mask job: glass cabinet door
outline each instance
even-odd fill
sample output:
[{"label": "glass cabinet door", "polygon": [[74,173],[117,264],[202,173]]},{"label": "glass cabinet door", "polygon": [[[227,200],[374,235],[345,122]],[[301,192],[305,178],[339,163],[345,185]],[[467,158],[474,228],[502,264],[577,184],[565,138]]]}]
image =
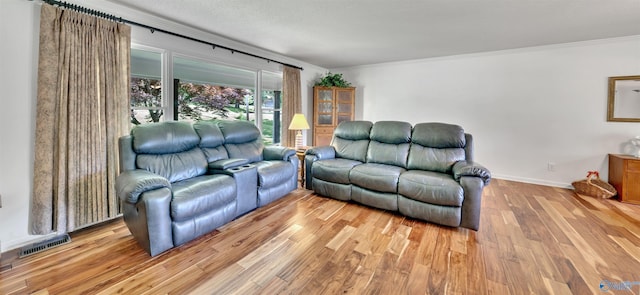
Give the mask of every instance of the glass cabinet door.
[{"label": "glass cabinet door", "polygon": [[330,145],[336,126],[342,122],[354,120],[355,102],[355,88],[351,87],[344,88],[332,87],[314,86],[313,109],[314,107],[313,145]]},{"label": "glass cabinet door", "polygon": [[349,90],[344,90],[336,89],[336,119],[337,117],[336,125],[344,121],[349,121],[353,120],[353,109],[354,103],[353,91]]},{"label": "glass cabinet door", "polygon": [[333,91],[330,89],[319,89],[318,94],[317,109],[318,107],[317,115],[318,113],[317,121],[317,125],[332,125],[334,120],[333,107]]}]

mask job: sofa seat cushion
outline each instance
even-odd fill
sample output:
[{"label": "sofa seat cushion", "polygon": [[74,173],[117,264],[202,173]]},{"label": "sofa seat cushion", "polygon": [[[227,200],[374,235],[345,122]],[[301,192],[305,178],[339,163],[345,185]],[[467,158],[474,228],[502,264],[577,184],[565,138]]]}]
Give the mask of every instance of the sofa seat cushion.
[{"label": "sofa seat cushion", "polygon": [[398,187],[398,193],[408,198],[425,203],[447,206],[461,206],[464,198],[464,194],[463,189],[459,183],[454,180],[452,175],[437,172],[417,170],[409,170],[400,176]]},{"label": "sofa seat cushion", "polygon": [[351,183],[360,187],[380,192],[397,193],[398,181],[401,173],[407,171],[403,168],[396,166],[372,163],[368,163],[356,166],[350,171],[349,176]]},{"label": "sofa seat cushion", "polygon": [[172,220],[177,221],[185,220],[225,206],[235,202],[236,196],[236,184],[234,180],[231,176],[223,175],[203,175],[172,184],[173,196],[170,207]]},{"label": "sofa seat cushion", "polygon": [[297,172],[294,168],[293,164],[288,161],[275,160],[271,161],[263,161],[253,163],[257,167],[258,179],[258,186],[262,188],[271,188],[291,180]]},{"label": "sofa seat cushion", "polygon": [[349,176],[350,170],[354,167],[362,164],[362,162],[354,160],[339,158],[335,159],[329,159],[317,161],[313,163],[312,169],[312,173],[313,177],[324,181],[329,182],[344,184],[350,184]]}]

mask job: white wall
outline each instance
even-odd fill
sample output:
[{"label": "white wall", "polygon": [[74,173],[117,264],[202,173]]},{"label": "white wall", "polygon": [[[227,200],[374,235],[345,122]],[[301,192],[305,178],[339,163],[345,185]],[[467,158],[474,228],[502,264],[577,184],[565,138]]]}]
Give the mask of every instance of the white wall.
[{"label": "white wall", "polygon": [[[495,177],[565,187],[570,186],[571,182],[585,177],[588,170],[598,170],[603,178],[607,178],[608,168],[607,153],[622,153],[626,141],[640,134],[640,123],[607,122],[607,76],[640,75],[640,35],[632,37],[468,55],[418,60],[336,69],[331,72],[343,73],[345,78],[357,87],[358,118],[372,121],[389,120],[404,120],[412,123],[438,121],[459,124],[475,137],[476,160],[489,168]],[[548,171],[548,162],[555,163],[555,171]]]},{"label": "white wall", "polygon": [[28,241],[30,238],[27,233],[29,206],[32,184],[33,155],[36,94],[37,52],[38,36],[34,33],[39,25],[37,13],[32,2],[27,1],[11,0],[13,1],[0,1],[0,38],[2,42],[0,46],[0,99],[1,103],[0,112],[0,194],[2,194],[2,208],[0,208],[0,238],[2,250],[13,248],[17,244]]},{"label": "white wall", "polygon": [[[39,14],[40,6],[36,2],[21,0],[0,0],[0,87],[2,91],[0,98],[2,105],[0,109],[0,195],[2,195],[2,208],[0,208],[0,231],[1,251],[7,251],[44,238],[45,237],[28,235],[29,211],[32,187],[33,151],[34,141],[38,48]],[[70,1],[132,20],[205,40],[303,67],[301,79],[304,86],[302,92],[303,104],[306,115],[310,118],[313,81],[327,71],[325,69],[252,47],[163,20],[108,2],[97,0],[88,1]],[[212,52],[210,47],[158,33],[154,33],[134,27],[132,33],[132,41],[137,44],[152,46],[161,46],[180,53],[252,69],[278,69],[279,65],[237,54],[232,55],[228,52],[218,49]]]}]

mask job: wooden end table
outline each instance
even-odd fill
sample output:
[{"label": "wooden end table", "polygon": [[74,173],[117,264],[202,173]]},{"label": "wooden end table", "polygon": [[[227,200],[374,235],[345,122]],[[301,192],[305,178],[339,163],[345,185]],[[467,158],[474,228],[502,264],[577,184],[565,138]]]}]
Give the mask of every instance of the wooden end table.
[{"label": "wooden end table", "polygon": [[309,146],[303,146],[297,149],[296,150],[296,154],[299,160],[299,164],[300,174],[299,172],[300,178],[300,183],[301,187],[304,187],[305,177],[305,169],[304,164],[305,152],[310,148],[312,148]]}]

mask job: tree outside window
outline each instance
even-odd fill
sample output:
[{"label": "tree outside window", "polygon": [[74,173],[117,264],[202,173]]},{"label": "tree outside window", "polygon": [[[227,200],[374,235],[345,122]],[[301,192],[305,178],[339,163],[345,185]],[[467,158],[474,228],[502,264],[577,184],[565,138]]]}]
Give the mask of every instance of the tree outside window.
[{"label": "tree outside window", "polygon": [[254,112],[252,105],[251,107],[252,111],[248,111],[251,104],[253,104],[253,89],[247,89],[228,87],[206,84],[184,83],[179,83],[178,96],[178,112],[179,120],[187,120],[191,121],[221,119],[225,120],[242,119],[246,120],[250,114]]},{"label": "tree outside window", "polygon": [[131,123],[135,125],[146,123],[159,122],[163,114],[161,92],[161,82],[157,79],[131,77],[131,97],[130,101],[131,107]]}]

